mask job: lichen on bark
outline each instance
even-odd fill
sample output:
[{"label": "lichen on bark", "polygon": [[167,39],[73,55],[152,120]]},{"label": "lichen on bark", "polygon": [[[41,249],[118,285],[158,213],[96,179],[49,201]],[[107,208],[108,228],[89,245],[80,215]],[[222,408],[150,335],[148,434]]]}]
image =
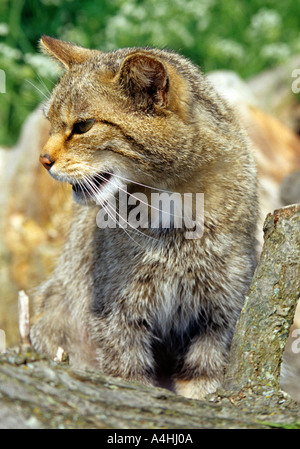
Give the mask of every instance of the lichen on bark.
[{"label": "lichen on bark", "polygon": [[225,387],[237,390],[257,385],[279,389],[280,370],[283,352],[293,320],[296,306],[300,296],[300,205],[293,205],[276,211],[266,217],[264,228],[264,236],[265,242],[259,262],[246,297],[244,306],[236,327],[231,349],[229,362],[226,373]]}]

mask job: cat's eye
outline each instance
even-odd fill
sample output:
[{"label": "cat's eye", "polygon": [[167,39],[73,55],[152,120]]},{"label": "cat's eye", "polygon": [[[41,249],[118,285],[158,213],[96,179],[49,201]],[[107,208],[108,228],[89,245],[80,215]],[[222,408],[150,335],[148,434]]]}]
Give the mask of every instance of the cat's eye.
[{"label": "cat's eye", "polygon": [[71,135],[77,134],[81,134],[85,133],[91,129],[95,122],[95,119],[90,119],[83,121],[79,121],[74,124],[73,127]]}]

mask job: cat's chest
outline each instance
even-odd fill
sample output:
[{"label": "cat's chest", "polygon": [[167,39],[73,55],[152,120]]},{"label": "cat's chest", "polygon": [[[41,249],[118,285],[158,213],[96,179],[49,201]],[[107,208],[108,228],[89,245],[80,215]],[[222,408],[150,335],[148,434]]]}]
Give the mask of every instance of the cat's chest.
[{"label": "cat's chest", "polygon": [[192,247],[193,243],[179,248],[171,241],[141,245],[142,241],[136,238],[134,242],[122,231],[108,230],[100,234],[95,241],[92,250],[94,254],[91,269],[87,270],[82,267],[85,273],[89,272],[89,278],[92,295],[92,308],[99,316],[111,314],[116,315],[120,313],[125,314],[128,318],[138,322],[142,320],[149,321],[152,325],[160,328],[162,332],[172,327],[176,323],[184,327],[199,306],[204,273],[199,264],[199,256]]}]

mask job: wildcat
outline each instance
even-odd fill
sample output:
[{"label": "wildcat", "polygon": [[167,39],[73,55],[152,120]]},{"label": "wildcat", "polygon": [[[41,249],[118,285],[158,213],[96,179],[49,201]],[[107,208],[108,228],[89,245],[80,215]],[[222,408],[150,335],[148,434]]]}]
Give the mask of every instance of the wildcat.
[{"label": "wildcat", "polygon": [[[35,315],[29,336],[34,347],[54,358],[59,346],[68,352],[71,363],[78,366],[91,366],[106,374],[140,381],[147,384],[165,386],[182,395],[199,399],[214,391],[222,381],[234,328],[253,272],[255,261],[255,237],[257,214],[256,169],[248,140],[233,112],[215,92],[198,68],[185,58],[171,51],[146,48],[130,48],[109,52],[85,49],[73,44],[43,35],[41,42],[42,50],[60,62],[66,70],[47,103],[45,113],[51,124],[51,133],[39,160],[56,180],[71,184],[75,201],[74,216],[68,240],[53,274],[34,293]],[[116,215],[119,226],[101,228],[97,224],[100,203],[108,216],[112,216],[111,201],[121,190],[135,202],[141,194],[151,202],[151,194],[157,190],[204,195],[203,233],[197,238],[186,238],[186,228],[150,226],[135,230],[126,225],[120,214]]]}]

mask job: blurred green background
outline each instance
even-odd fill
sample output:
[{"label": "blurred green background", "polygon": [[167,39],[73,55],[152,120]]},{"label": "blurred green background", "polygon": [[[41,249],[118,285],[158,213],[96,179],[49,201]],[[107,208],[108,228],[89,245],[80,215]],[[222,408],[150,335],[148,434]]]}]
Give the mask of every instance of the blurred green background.
[{"label": "blurred green background", "polygon": [[300,2],[293,0],[279,1],[275,0],[93,0],[0,0],[0,67],[6,74],[6,94],[0,94],[0,145],[13,145],[16,141],[22,124],[27,116],[47,95],[47,89],[51,90],[59,74],[57,65],[38,51],[38,41],[41,35],[45,34],[74,42],[84,46],[106,50],[129,46],[154,46],[171,48],[190,58],[206,72],[216,69],[228,69],[236,71],[242,78],[247,78],[265,69],[283,62],[292,55],[300,52]]}]

